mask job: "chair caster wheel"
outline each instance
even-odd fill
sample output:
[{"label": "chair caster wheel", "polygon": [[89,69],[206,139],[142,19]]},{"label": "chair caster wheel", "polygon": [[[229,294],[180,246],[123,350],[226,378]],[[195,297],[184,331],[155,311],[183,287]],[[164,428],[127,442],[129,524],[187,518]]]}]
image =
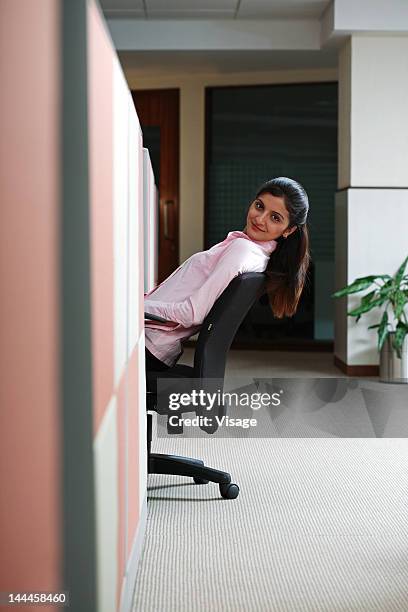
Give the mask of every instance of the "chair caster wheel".
[{"label": "chair caster wheel", "polygon": [[239,492],[239,486],[235,484],[231,483],[226,483],[228,484],[219,484],[219,488],[221,496],[226,499],[234,499],[238,496]]},{"label": "chair caster wheel", "polygon": [[215,433],[218,429],[218,425],[216,424],[212,424],[214,425],[204,425],[200,426],[200,429],[206,433],[210,435]]},{"label": "chair caster wheel", "polygon": [[199,477],[193,477],[194,483],[198,485],[204,485],[209,483],[209,480],[204,479]]},{"label": "chair caster wheel", "polygon": [[170,425],[169,421],[168,423],[167,421],[167,432],[170,436],[171,435],[183,434],[183,425]]}]

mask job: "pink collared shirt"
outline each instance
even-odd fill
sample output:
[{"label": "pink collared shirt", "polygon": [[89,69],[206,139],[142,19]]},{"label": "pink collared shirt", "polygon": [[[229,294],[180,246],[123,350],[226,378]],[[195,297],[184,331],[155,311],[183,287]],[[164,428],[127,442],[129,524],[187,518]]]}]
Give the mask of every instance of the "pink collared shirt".
[{"label": "pink collared shirt", "polygon": [[247,272],[264,272],[271,254],[277,246],[277,241],[254,241],[241,231],[228,232],[226,239],[205,251],[194,254],[181,265],[164,281],[144,296],[144,309],[146,313],[157,315],[173,322],[171,326],[145,319],[145,343],[149,351],[163,363],[173,367],[183,351],[182,342],[196,333],[216,300],[235,276]]}]

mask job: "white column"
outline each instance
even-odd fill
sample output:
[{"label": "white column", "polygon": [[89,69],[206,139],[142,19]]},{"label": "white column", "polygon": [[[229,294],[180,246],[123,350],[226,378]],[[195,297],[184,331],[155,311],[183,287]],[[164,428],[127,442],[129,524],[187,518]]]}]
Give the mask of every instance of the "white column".
[{"label": "white column", "polygon": [[[355,34],[350,36],[339,51],[339,157],[338,190],[336,197],[336,289],[352,282],[355,278],[372,274],[394,273],[408,252],[408,35],[385,35]],[[369,373],[360,366],[377,366],[379,361],[376,330],[366,330],[369,325],[379,322],[380,309],[364,315],[356,325],[354,317],[348,317],[346,312],[359,304],[361,293],[357,297],[335,299],[335,355],[351,374]]]}]

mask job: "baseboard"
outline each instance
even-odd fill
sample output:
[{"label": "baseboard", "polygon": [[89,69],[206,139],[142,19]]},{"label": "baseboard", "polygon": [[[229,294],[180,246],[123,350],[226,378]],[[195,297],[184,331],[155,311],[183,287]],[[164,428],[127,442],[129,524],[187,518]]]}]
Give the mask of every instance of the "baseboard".
[{"label": "baseboard", "polygon": [[125,575],[122,582],[120,612],[131,612],[134,598],[134,594],[136,575],[143,548],[144,543],[147,519],[147,492],[146,494],[142,506],[137,533],[134,539],[132,549],[130,553]]},{"label": "baseboard", "polygon": [[334,354],[334,365],[339,368],[342,372],[348,376],[360,377],[369,376],[379,376],[379,365],[348,365],[338,357]]}]

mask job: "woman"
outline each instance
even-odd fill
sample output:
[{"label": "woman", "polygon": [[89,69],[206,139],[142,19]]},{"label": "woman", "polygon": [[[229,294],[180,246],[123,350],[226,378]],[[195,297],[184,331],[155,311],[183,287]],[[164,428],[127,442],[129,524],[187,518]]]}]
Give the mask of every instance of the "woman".
[{"label": "woman", "polygon": [[145,295],[145,312],[166,319],[167,323],[145,320],[146,358],[146,371],[162,371],[174,365],[183,352],[181,341],[196,333],[216,300],[234,277],[245,272],[267,272],[266,290],[273,315],[278,318],[295,314],[305,281],[310,259],[308,232],[306,223],[309,207],[308,197],[303,187],[294,180],[284,177],[277,177],[262,185],[249,207],[244,231],[230,231],[225,240],[205,251],[194,254],[157,287]]}]

